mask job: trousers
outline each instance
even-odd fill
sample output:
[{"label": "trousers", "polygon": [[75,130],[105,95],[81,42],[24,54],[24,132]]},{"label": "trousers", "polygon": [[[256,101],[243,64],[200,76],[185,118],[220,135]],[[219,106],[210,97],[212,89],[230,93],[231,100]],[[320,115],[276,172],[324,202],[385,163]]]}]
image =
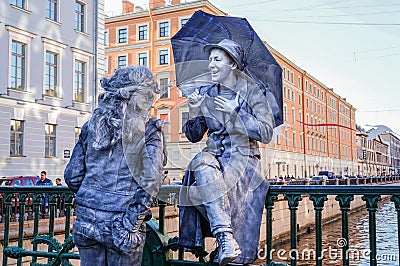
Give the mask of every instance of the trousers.
[{"label": "trousers", "polygon": [[[111,231],[112,225],[112,217],[118,213],[98,210],[78,205],[76,211],[76,218],[73,229],[73,235],[74,243],[78,248],[80,256],[81,266],[123,266],[127,265],[134,266],[140,266],[142,262],[142,257],[144,242],[135,249],[128,252],[122,252],[114,245]],[[146,235],[145,230],[138,233],[142,234]]]}]

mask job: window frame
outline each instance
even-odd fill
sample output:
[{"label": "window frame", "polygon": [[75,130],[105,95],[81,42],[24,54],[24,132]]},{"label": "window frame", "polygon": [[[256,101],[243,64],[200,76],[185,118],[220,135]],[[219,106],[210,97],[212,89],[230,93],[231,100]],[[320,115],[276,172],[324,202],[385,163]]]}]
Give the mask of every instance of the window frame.
[{"label": "window frame", "polygon": [[[162,39],[169,38],[170,36],[171,24],[169,19],[167,20],[158,21],[157,26],[157,37],[158,39]],[[166,22],[168,26],[169,27],[162,27]]]},{"label": "window frame", "polygon": [[[28,10],[28,0],[12,0],[14,1],[10,4],[13,6],[24,10]],[[18,3],[21,2],[21,4]]]},{"label": "window frame", "polygon": [[[128,64],[128,54],[119,54],[117,55],[116,56],[116,66],[117,68],[127,66]],[[125,60],[125,65],[120,65],[120,58],[121,58],[124,57],[126,61]]]},{"label": "window frame", "polygon": [[[57,154],[57,124],[47,123],[45,125],[45,158],[55,158]],[[51,128],[49,127],[53,127],[53,129],[52,133],[48,133],[48,128]],[[51,153],[51,150],[53,150],[53,153]],[[53,140],[53,143],[50,141]]]},{"label": "window frame", "polygon": [[[170,63],[170,52],[169,48],[165,49],[159,49],[158,52],[158,65],[160,66],[169,65]],[[166,52],[166,54],[161,54],[162,52]]]},{"label": "window frame", "polygon": [[[128,27],[124,26],[126,27],[120,27],[116,29],[116,44],[120,45],[121,44],[127,44],[128,42],[129,35],[128,28]],[[122,42],[121,40],[121,31],[124,30],[125,30],[125,32],[122,36],[125,36]]]},{"label": "window frame", "polygon": [[[137,52],[137,64],[139,65],[148,66],[148,51],[140,51],[142,52]],[[142,59],[141,55],[145,55],[146,64],[142,64],[141,62],[143,58]]]},{"label": "window frame", "polygon": [[[136,25],[136,30],[137,34],[136,37],[136,41],[140,42],[144,41],[148,41],[149,39],[149,23],[141,23]],[[141,31],[141,27],[146,27],[146,29],[145,31]],[[143,34],[140,33],[144,32],[143,33]],[[140,37],[143,36],[143,38]]]},{"label": "window frame", "polygon": [[[16,40],[12,40],[12,47],[10,51],[10,58],[11,62],[10,69],[10,88],[15,90],[22,91],[26,91],[26,71],[27,73],[26,66],[26,52],[27,48],[25,43],[20,42]],[[18,51],[18,47],[16,52],[14,52],[14,45],[20,45],[21,47],[22,52],[20,54]],[[13,66],[13,61],[17,62],[15,66]],[[21,59],[21,63],[19,65],[18,63]],[[16,85],[11,85],[14,83]],[[21,83],[21,85],[17,84]]]},{"label": "window frame", "polygon": [[[161,77],[160,79],[159,77],[159,82],[158,82],[160,89],[159,99],[168,99],[170,98],[169,85],[169,81],[170,81],[169,77]],[[163,86],[163,85],[165,79],[166,81],[165,92]]]},{"label": "window frame", "polygon": [[[57,0],[46,0],[46,18],[52,21],[59,22],[59,1]],[[53,3],[55,7],[54,9],[56,10],[52,10],[52,3]],[[48,9],[49,5],[50,3],[50,10]],[[54,18],[50,15],[54,14]],[[49,13],[50,11],[50,14]]]},{"label": "window frame", "polygon": [[[75,1],[74,14],[74,30],[85,33],[86,31],[86,3],[81,1],[77,1],[77,0]],[[82,10],[77,10],[77,5],[80,5],[82,8]]]},{"label": "window frame", "polygon": [[[43,84],[44,82],[44,88],[43,86],[44,91],[44,95],[48,96],[57,97],[59,96],[57,95],[58,89],[58,67],[58,61],[59,55],[56,53],[52,51],[46,50],[45,53],[45,70],[44,74],[45,78]],[[47,54],[54,56],[54,61],[52,62],[48,62],[47,58],[48,58]],[[54,83],[54,87],[50,89],[50,83],[51,76],[52,78]],[[54,74],[52,75],[48,72],[49,69],[53,69]],[[52,93],[49,91],[53,91]]]},{"label": "window frame", "polygon": [[[25,125],[25,121],[23,120],[15,119],[11,119],[10,122],[10,143],[9,141],[10,149],[10,157],[23,157],[24,155],[24,137]],[[12,130],[12,121],[19,122],[21,123],[21,127],[20,125],[21,130]],[[17,141],[16,135],[20,135],[20,140],[21,144],[20,145],[20,149],[17,148]],[[11,153],[11,147],[14,146],[14,153]],[[14,134],[14,145],[12,145],[12,137]],[[14,127],[16,127],[15,123],[14,122]],[[18,151],[18,152],[15,151],[19,150]]]}]

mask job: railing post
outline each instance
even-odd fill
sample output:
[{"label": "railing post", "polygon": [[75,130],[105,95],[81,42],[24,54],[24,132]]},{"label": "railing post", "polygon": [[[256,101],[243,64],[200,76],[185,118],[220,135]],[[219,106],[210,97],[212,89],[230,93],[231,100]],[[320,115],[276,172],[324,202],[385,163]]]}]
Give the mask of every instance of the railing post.
[{"label": "railing post", "polygon": [[158,201],[159,211],[159,232],[162,234],[164,234],[165,224],[165,209],[167,205],[167,203],[166,202],[159,199]]},{"label": "railing post", "polygon": [[290,223],[291,245],[291,253],[290,251],[291,266],[293,266],[297,265],[297,259],[298,255],[297,246],[297,217],[296,212],[298,208],[299,203],[302,199],[301,195],[298,195],[294,194],[292,195],[285,195],[284,199],[288,201],[288,205],[290,210]]},{"label": "railing post", "polygon": [[[21,248],[23,247],[24,229],[25,208],[26,202],[27,194],[23,193],[19,194],[18,194],[17,198],[19,199],[19,224],[18,229],[19,227],[18,240],[18,247]],[[22,258],[18,258],[17,261],[17,265],[20,266],[22,265]]]},{"label": "railing post", "polygon": [[318,266],[322,266],[322,259],[323,261],[322,252],[322,211],[324,206],[324,202],[328,199],[326,195],[310,195],[310,200],[313,201],[314,208],[315,212],[315,221],[316,241],[316,265]]},{"label": "railing post", "polygon": [[378,207],[378,203],[381,199],[381,195],[364,195],[362,198],[366,203],[367,208],[369,212],[369,229],[370,251],[370,264],[371,266],[375,266],[377,265],[377,261],[376,259],[377,255],[376,244],[376,211]]},{"label": "railing post", "polygon": [[65,220],[66,218],[65,225],[65,238],[69,237],[70,233],[71,211],[73,203],[74,195],[72,194],[65,194]]},{"label": "railing post", "polygon": [[[5,223],[4,236],[4,240],[3,249],[7,247],[9,243],[10,222],[10,213],[13,195],[12,193],[8,193],[3,195],[4,200],[5,204],[5,212],[4,219]],[[7,255],[6,257],[3,253],[3,266],[7,266],[7,261],[8,263]]]},{"label": "railing post", "polygon": [[398,230],[397,228],[398,238],[398,254],[399,266],[400,264],[400,195],[393,195],[390,200],[393,202],[394,202],[397,213],[397,222]]},{"label": "railing post", "polygon": [[266,225],[267,235],[267,239],[266,243],[267,243],[266,257],[267,261],[267,265],[269,265],[272,261],[272,234],[272,211],[274,207],[274,201],[278,200],[278,195],[272,195],[268,194],[266,199],[265,206],[265,207],[267,211],[267,221]]},{"label": "railing post", "polygon": [[[33,195],[34,211],[34,222],[33,235],[34,237],[38,235],[39,229],[39,215],[42,199],[42,193],[36,193]],[[37,245],[35,242],[33,245],[33,251],[37,251]],[[37,262],[37,258],[36,257],[32,257],[32,262]]]},{"label": "railing post", "polygon": [[349,247],[348,228],[348,212],[350,208],[350,202],[354,200],[354,196],[352,195],[337,195],[335,199],[339,202],[340,207],[342,214],[342,238],[345,240],[342,247],[343,261],[343,266],[348,266],[349,264],[348,251]]}]

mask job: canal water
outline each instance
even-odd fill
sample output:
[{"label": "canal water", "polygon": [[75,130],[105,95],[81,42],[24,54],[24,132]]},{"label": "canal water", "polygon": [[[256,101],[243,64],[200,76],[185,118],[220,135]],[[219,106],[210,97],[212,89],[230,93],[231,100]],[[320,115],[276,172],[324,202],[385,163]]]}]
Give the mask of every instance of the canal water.
[{"label": "canal water", "polygon": [[[390,265],[392,266],[399,265],[399,258],[397,236],[397,214],[393,203],[387,199],[381,202],[376,213],[377,225],[377,261],[378,265]],[[369,235],[369,224],[368,211],[363,209],[359,211],[349,214],[349,244],[350,250],[347,255],[352,266],[366,266],[370,265]],[[341,219],[336,221],[323,226],[323,248],[324,252],[323,257],[323,265],[342,265],[342,259],[346,254],[343,255],[341,248],[345,242],[341,237]],[[298,237],[298,261],[297,265],[315,265],[315,232],[313,229],[311,233],[302,235]],[[274,246],[273,261],[290,264],[290,243],[285,243]],[[266,262],[259,259],[259,263]]]}]

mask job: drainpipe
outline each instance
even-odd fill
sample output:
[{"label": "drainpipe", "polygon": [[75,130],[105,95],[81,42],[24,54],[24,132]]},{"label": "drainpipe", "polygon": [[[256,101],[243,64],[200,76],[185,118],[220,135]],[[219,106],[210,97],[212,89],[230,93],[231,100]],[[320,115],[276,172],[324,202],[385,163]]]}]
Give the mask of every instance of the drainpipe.
[{"label": "drainpipe", "polygon": [[92,100],[92,113],[95,108],[96,108],[97,102],[97,96],[98,86],[97,82],[98,78],[98,71],[97,67],[98,57],[97,48],[98,50],[98,29],[99,7],[98,0],[94,0],[93,9],[94,18],[93,27],[94,27],[93,34],[93,47],[94,45],[93,52],[94,56],[93,61],[93,79]]}]

